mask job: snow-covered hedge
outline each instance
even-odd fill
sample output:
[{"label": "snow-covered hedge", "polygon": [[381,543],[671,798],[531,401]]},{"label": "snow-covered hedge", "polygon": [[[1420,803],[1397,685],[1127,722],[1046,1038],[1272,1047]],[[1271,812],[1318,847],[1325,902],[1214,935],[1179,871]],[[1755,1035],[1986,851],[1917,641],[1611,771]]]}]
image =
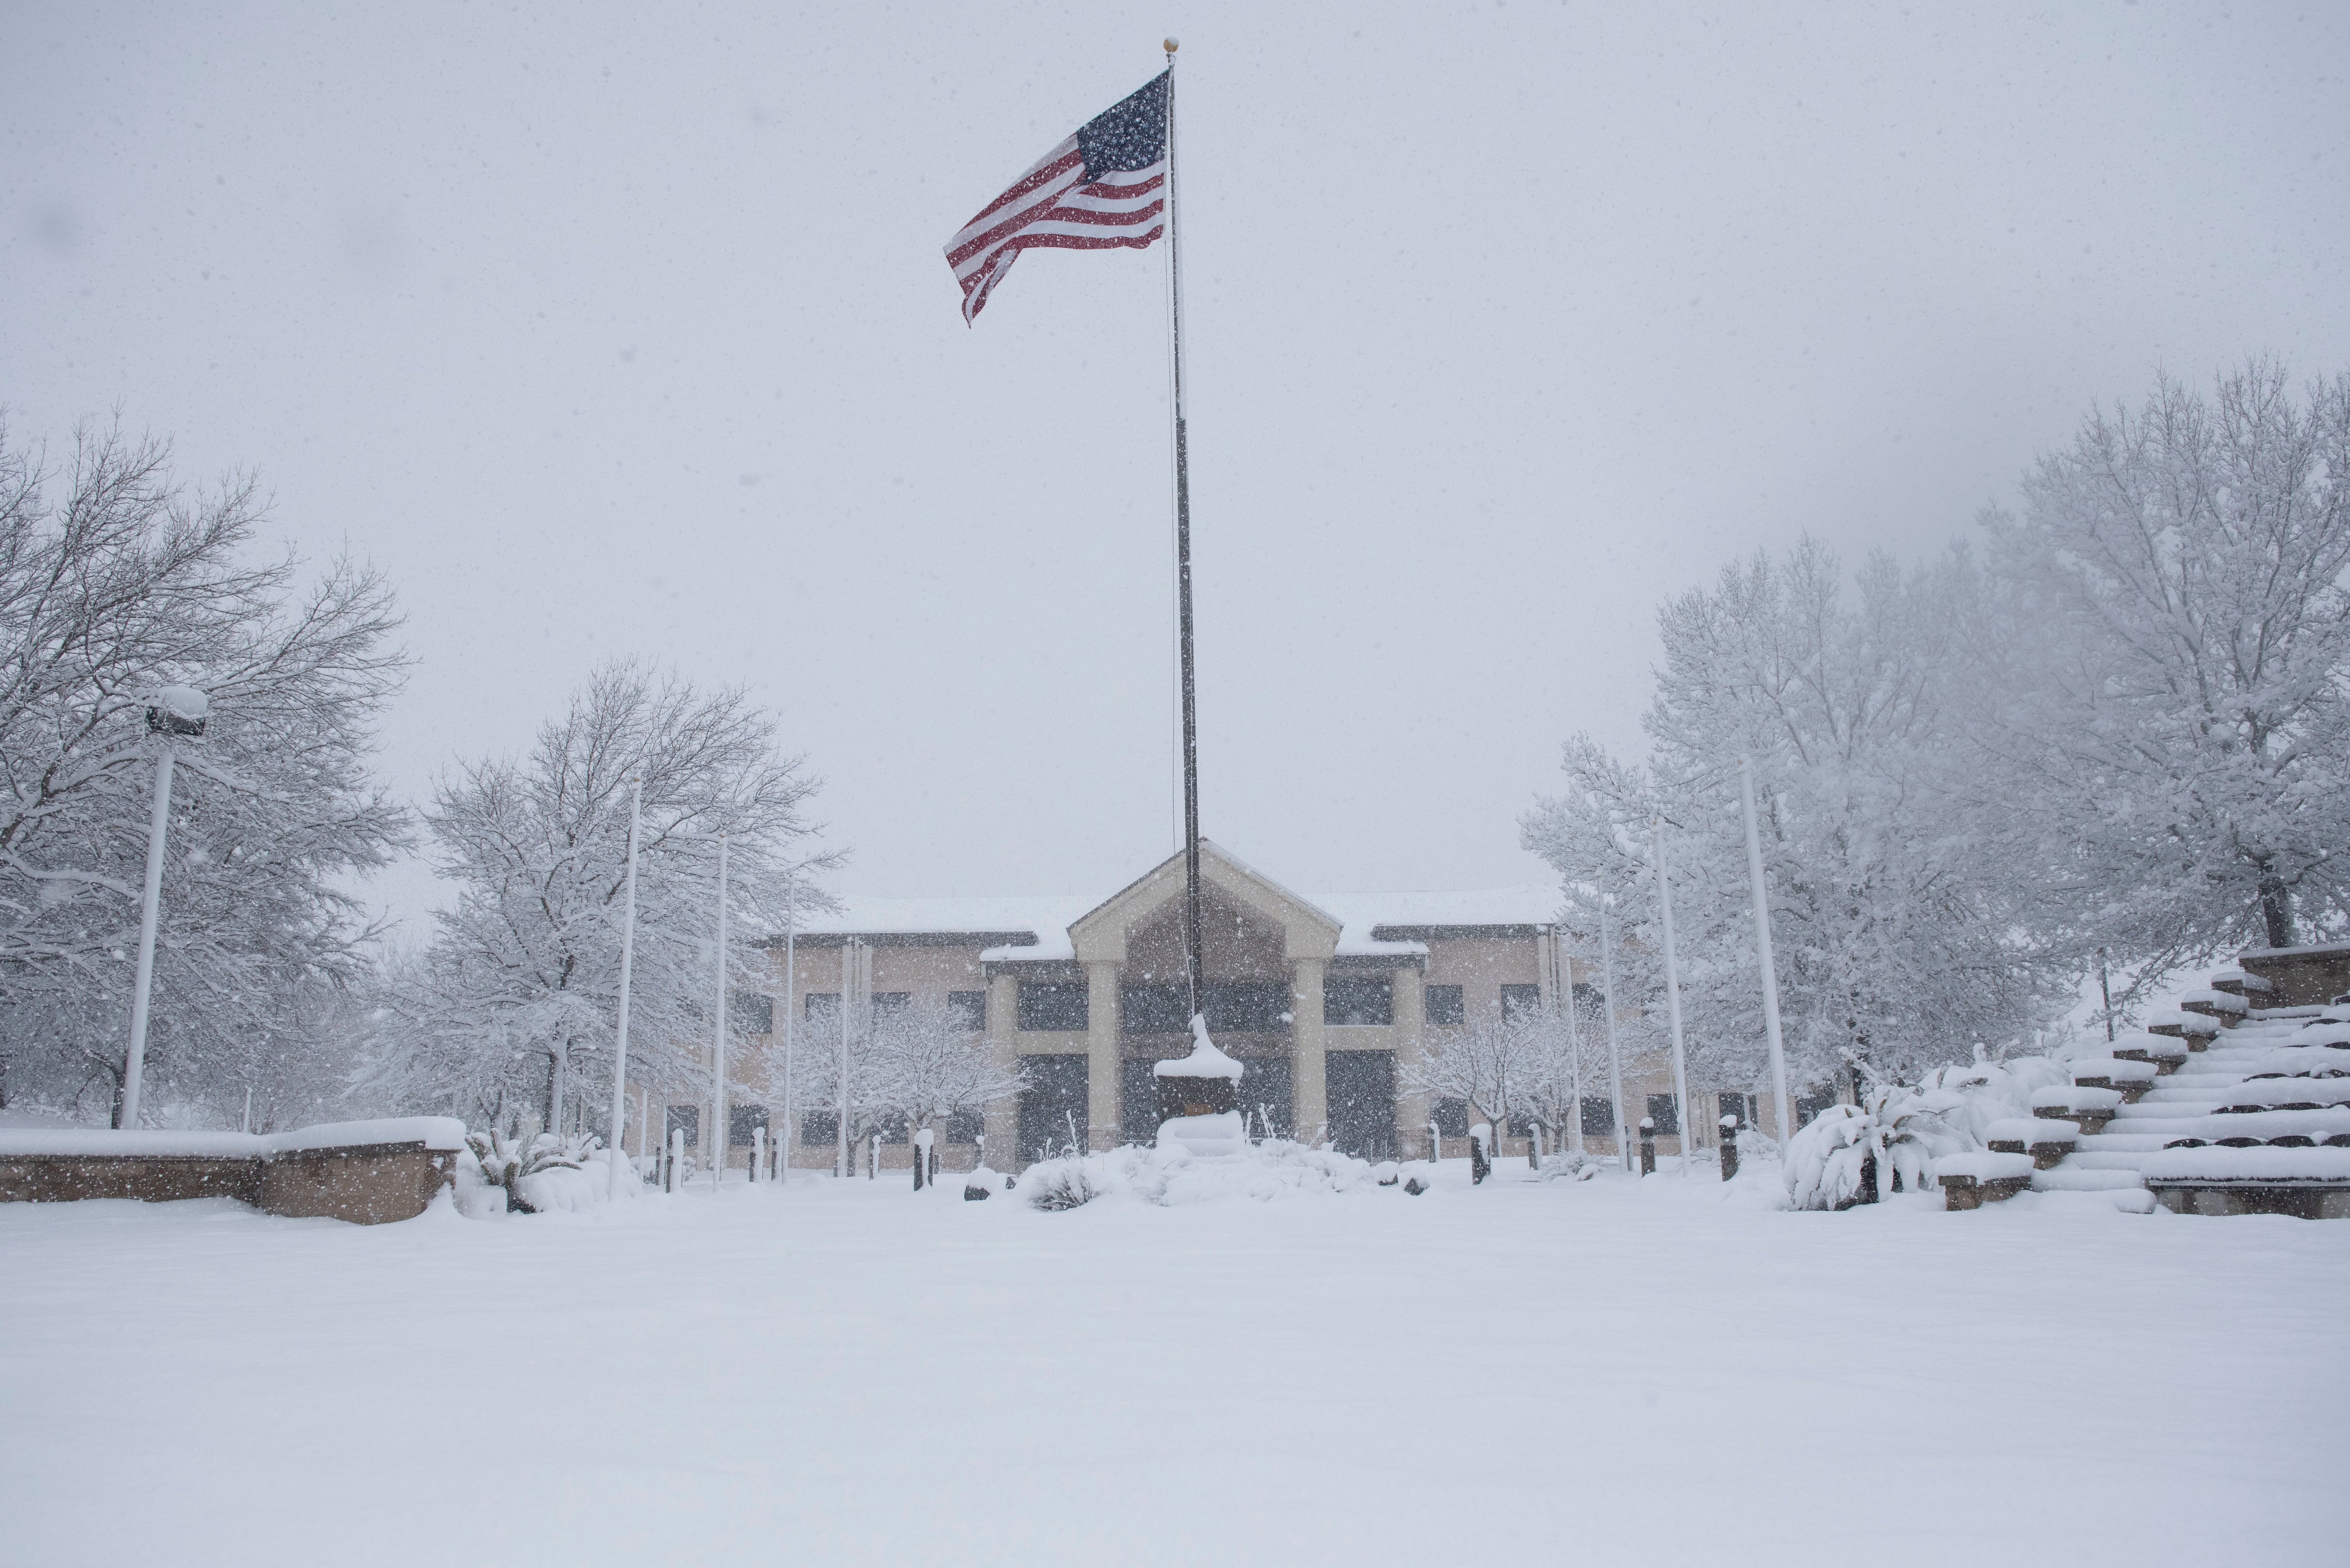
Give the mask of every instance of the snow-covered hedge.
[{"label": "snow-covered hedge", "polygon": [[1391,1162],[1378,1165],[1332,1150],[1270,1138],[1234,1155],[1201,1159],[1180,1149],[1128,1146],[1108,1152],[1045,1160],[1029,1168],[1019,1179],[1015,1194],[1038,1209],[1071,1209],[1101,1198],[1127,1198],[1161,1206],[1241,1199],[1264,1201],[1301,1194],[1368,1190],[1394,1182],[1403,1168]]}]

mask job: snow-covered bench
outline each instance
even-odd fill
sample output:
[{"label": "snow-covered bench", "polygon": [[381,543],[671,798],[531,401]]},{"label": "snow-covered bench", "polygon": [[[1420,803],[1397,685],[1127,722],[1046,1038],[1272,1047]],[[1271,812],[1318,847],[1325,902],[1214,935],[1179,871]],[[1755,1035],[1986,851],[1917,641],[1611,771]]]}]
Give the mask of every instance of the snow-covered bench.
[{"label": "snow-covered bench", "polygon": [[1935,1161],[1935,1177],[1943,1193],[1946,1211],[1974,1210],[1988,1202],[2002,1201],[2030,1188],[2036,1167],[2032,1156],[2017,1153],[1993,1152],[1968,1152],[1942,1156]]},{"label": "snow-covered bench", "polygon": [[2251,1011],[2245,995],[2219,989],[2208,989],[2189,992],[2179,1000],[2180,1011],[2230,1022],[2242,1019]]},{"label": "snow-covered bench", "polygon": [[1991,1124],[1985,1130],[1985,1143],[1991,1153],[2030,1156],[2036,1168],[2048,1170],[2074,1150],[2083,1134],[2078,1125],[2071,1121],[2038,1116],[2002,1118]]},{"label": "snow-covered bench", "polygon": [[2140,1031],[2119,1037],[2109,1049],[2109,1055],[2117,1060],[2150,1063],[2155,1067],[2158,1075],[2175,1073],[2191,1054],[2184,1040]]},{"label": "snow-covered bench", "polygon": [[2110,1057],[2080,1059],[2070,1065],[2071,1082],[2081,1087],[2110,1089],[2119,1093],[2123,1103],[2133,1103],[2143,1097],[2160,1074],[2151,1061],[2137,1061]]},{"label": "snow-covered bench", "polygon": [[2080,1131],[2085,1134],[2101,1133],[2123,1104],[2123,1095],[2113,1088],[2075,1085],[2049,1085],[2033,1091],[2029,1100],[2034,1117],[2070,1120],[2078,1124]]},{"label": "snow-covered bench", "polygon": [[2306,1109],[2350,1104],[2350,1078],[2282,1076],[2252,1078],[2218,1095],[2214,1115],[2240,1114],[2282,1108]]},{"label": "snow-covered bench", "polygon": [[363,1224],[413,1219],[452,1178],[457,1153],[464,1147],[463,1123],[450,1117],[411,1117],[330,1124],[275,1135],[68,1128],[0,1129],[0,1201],[71,1201],[96,1198],[164,1201],[203,1197],[230,1197],[281,1217],[331,1217]]},{"label": "snow-covered bench", "polygon": [[2140,1177],[2160,1203],[2176,1212],[2216,1216],[2266,1213],[2313,1219],[2350,1217],[2350,1147],[2231,1147],[2210,1145],[2198,1147],[2173,1147],[2145,1157]]},{"label": "snow-covered bench", "polygon": [[2203,1051],[2220,1032],[2221,1023],[2211,1015],[2178,1011],[2170,1011],[2148,1014],[2145,1025],[2146,1031],[2155,1035],[2184,1040],[2190,1051]]}]

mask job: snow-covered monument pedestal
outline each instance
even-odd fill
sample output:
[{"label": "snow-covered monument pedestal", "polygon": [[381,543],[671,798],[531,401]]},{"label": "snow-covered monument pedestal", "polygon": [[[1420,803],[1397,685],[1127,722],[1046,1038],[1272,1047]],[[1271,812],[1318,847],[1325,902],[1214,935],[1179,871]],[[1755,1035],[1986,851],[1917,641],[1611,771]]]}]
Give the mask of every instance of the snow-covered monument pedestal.
[{"label": "snow-covered monument pedestal", "polygon": [[1249,1147],[1244,1117],[1238,1107],[1238,1089],[1244,1074],[1243,1064],[1213,1045],[1202,1017],[1195,1014],[1190,1022],[1194,1045],[1188,1056],[1159,1061],[1152,1070],[1159,1090],[1161,1119],[1155,1142],[1161,1149],[1180,1149],[1198,1158],[1244,1154]]}]

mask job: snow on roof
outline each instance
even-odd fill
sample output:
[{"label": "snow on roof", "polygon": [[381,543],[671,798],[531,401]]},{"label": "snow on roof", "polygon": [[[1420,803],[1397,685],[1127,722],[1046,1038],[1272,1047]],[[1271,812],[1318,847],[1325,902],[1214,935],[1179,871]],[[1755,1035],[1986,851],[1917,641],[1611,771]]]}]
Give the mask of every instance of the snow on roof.
[{"label": "snow on roof", "polygon": [[1051,932],[1066,940],[1066,927],[1093,906],[1096,899],[1076,896],[979,897],[886,897],[848,894],[838,896],[838,910],[808,915],[796,928],[802,935],[929,935],[1028,933],[1042,940]]},{"label": "snow on roof", "polygon": [[[1098,898],[1076,896],[905,898],[842,895],[838,911],[809,915],[797,929],[802,934],[823,936],[935,936],[1024,933],[1034,940],[990,946],[980,955],[984,961],[1069,961],[1076,956],[1067,928],[1101,903]],[[1421,941],[1374,939],[1374,928],[1409,929],[1544,925],[1555,921],[1558,902],[1557,889],[1541,884],[1478,890],[1288,895],[1341,922],[1336,951],[1346,956],[1419,956],[1428,950]],[[1271,887],[1280,886],[1250,870]]]}]

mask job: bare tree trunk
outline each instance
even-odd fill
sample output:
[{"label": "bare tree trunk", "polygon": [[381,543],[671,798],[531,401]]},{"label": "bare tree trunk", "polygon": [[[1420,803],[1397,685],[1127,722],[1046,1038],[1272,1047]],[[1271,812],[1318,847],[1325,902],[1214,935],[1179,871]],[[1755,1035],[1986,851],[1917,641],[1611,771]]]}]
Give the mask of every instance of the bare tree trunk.
[{"label": "bare tree trunk", "polygon": [[2276,874],[2272,861],[2264,858],[2260,864],[2262,873],[2259,884],[2262,909],[2265,923],[2268,945],[2277,949],[2294,947],[2295,941],[2289,891]]}]

